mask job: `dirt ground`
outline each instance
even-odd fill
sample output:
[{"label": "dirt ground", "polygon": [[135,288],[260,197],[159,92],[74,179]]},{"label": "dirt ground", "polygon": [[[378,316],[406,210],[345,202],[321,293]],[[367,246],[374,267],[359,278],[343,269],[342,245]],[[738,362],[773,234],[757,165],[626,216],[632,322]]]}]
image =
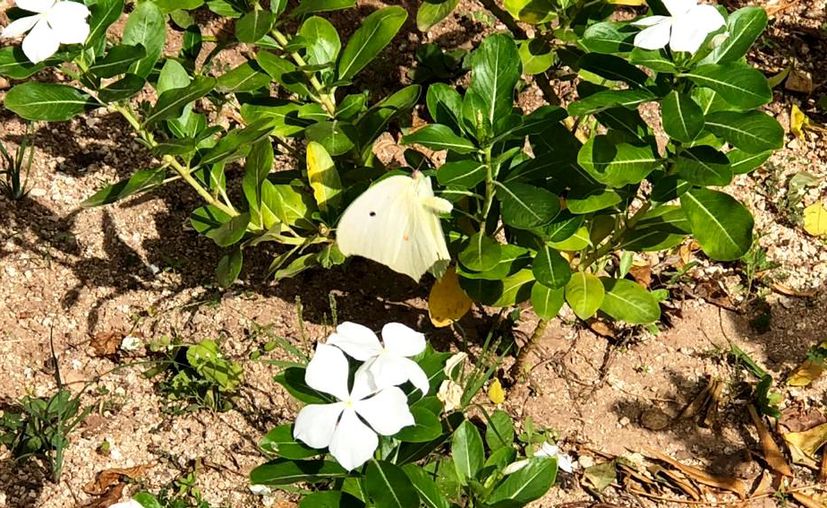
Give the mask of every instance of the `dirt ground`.
[{"label": "dirt ground", "polygon": [[[250,352],[277,336],[306,349],[329,332],[331,295],[339,318],[378,327],[391,319],[419,328],[441,346],[454,346],[455,336],[430,326],[424,299],[429,289],[360,259],[331,272],[311,272],[277,284],[264,279],[269,253],[260,251],[247,258],[241,283],[225,293],[210,284],[220,253],[210,240],[196,235],[188,226],[188,213],[201,204],[194,192],[179,183],[107,208],[79,209],[79,203],[98,189],[152,163],[151,158],[133,138],[127,125],[112,113],[101,111],[72,122],[38,126],[30,196],[17,203],[0,196],[0,410],[25,394],[44,395],[54,389],[54,363],[49,349],[52,336],[62,379],[77,392],[93,379],[82,400],[97,409],[72,436],[61,483],[51,483],[35,465],[19,465],[0,451],[0,507],[80,507],[90,498],[81,488],[104,468],[152,465],[138,488],[156,491],[195,468],[198,488],[214,507],[280,506],[285,494],[251,495],[246,474],[264,460],[255,444],[269,428],[292,419],[297,408],[272,379],[278,369],[262,360],[249,360]],[[827,148],[824,131],[812,129],[799,138],[787,135],[787,146],[753,175],[739,177],[730,189],[754,211],[761,246],[776,267],[764,273],[756,291],[767,298],[762,308],[745,301],[745,281],[737,264],[717,265],[704,261],[684,278],[685,291],[675,291],[668,321],[657,336],[639,331],[608,338],[567,320],[553,322],[531,362],[531,379],[510,389],[504,407],[515,416],[555,430],[565,450],[586,466],[600,453],[623,455],[654,447],[679,460],[722,475],[753,479],[762,468],[753,455],[759,447],[741,396],[746,375],[726,360],[733,343],[781,380],[804,359],[809,348],[827,338],[827,251],[823,241],[807,235],[800,226],[803,207],[826,198]],[[186,342],[215,337],[226,353],[244,364],[245,382],[237,409],[224,413],[201,411],[173,415],[142,365],[131,365],[146,359],[144,349],[111,358],[97,357],[91,339],[109,332],[138,337],[144,345],[163,336],[178,336]],[[825,113],[815,102],[827,94],[827,17],[824,0],[782,2],[762,4],[773,13],[770,29],[751,58],[770,77],[791,66],[797,76],[810,73],[812,91],[790,90],[787,81],[779,85],[770,111],[788,128],[792,104],[799,106],[816,125],[823,125]],[[468,49],[494,28],[478,13],[480,6],[467,0],[450,19],[427,34],[419,34],[410,21],[393,46],[397,49],[371,73],[371,87],[380,95],[408,80],[415,45],[428,41]],[[683,407],[712,379],[724,381],[724,397],[717,420],[707,429],[691,419],[675,419]],[[827,404],[827,379],[804,389],[783,389],[783,407],[824,409]],[[594,500],[572,476],[563,475],[562,484],[535,506],[550,507],[569,502]],[[25,127],[8,112],[0,109],[0,139],[15,146]],[[624,506],[667,506],[610,488],[605,499]],[[818,179],[799,196],[789,195],[790,178],[803,171]],[[356,12],[339,20],[343,26],[379,4],[361,1]],[[473,333],[484,332],[479,316],[467,316],[462,324]],[[759,311],[772,316],[766,328],[750,324]],[[521,103],[537,105],[539,92],[529,87]],[[519,330],[529,333],[536,319],[526,313]],[[401,2],[415,16],[416,1]],[[103,442],[111,443],[107,454],[100,451]]]}]

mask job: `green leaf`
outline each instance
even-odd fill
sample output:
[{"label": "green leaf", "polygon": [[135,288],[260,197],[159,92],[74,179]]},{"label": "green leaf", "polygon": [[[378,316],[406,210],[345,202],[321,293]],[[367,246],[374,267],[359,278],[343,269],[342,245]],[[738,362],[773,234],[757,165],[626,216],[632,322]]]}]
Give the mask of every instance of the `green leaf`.
[{"label": "green leaf", "polygon": [[96,41],[104,37],[109,26],[118,20],[124,9],[124,0],[99,0],[90,8],[91,12],[89,20],[90,31],[86,41],[90,45],[94,45]]},{"label": "green leaf", "polygon": [[22,118],[33,121],[66,121],[87,110],[91,105],[89,96],[81,91],[69,86],[50,83],[28,82],[13,87],[6,95],[4,106]]},{"label": "green leaf", "polygon": [[512,420],[509,414],[502,410],[498,409],[491,414],[486,427],[485,436],[485,440],[489,448],[493,451],[500,448],[512,448],[515,434]]},{"label": "green leaf", "polygon": [[592,24],[586,28],[579,43],[591,52],[609,54],[629,52],[634,50],[633,40],[637,31],[634,27],[624,24],[609,21],[605,21]]},{"label": "green leaf", "polygon": [[272,429],[264,436],[259,444],[259,448],[267,454],[281,458],[288,459],[304,459],[320,455],[324,451],[311,448],[307,446],[293,437],[293,424],[283,424]]},{"label": "green leaf", "polygon": [[536,280],[549,288],[556,289],[564,287],[569,281],[572,274],[568,263],[557,250],[552,248],[547,245],[543,245],[538,250],[537,255],[532,264],[532,271]]},{"label": "green leaf", "polygon": [[564,303],[564,290],[550,288],[540,283],[537,283],[532,286],[530,301],[535,312],[539,318],[548,320],[554,318],[558,314]]},{"label": "green leaf", "polygon": [[98,60],[89,68],[89,72],[100,78],[110,78],[125,73],[133,63],[145,57],[147,51],[141,46],[135,46],[119,45],[110,49],[104,58]]},{"label": "green leaf", "polygon": [[506,10],[515,18],[529,24],[538,24],[542,22],[549,21],[554,13],[556,6],[551,0],[504,0],[503,4]]},{"label": "green leaf", "polygon": [[166,175],[166,169],[157,169],[141,170],[137,171],[129,178],[108,186],[100,190],[82,202],[80,206],[89,207],[107,205],[126,198],[135,194],[149,190],[162,184]]},{"label": "green leaf", "polygon": [[301,96],[309,96],[310,93],[305,82],[304,74],[291,62],[268,51],[258,51],[255,58],[260,67],[286,90]]},{"label": "green leaf", "polygon": [[580,271],[573,274],[569,282],[565,287],[565,299],[576,315],[581,319],[585,320],[591,317],[596,313],[603,301],[605,294],[604,288],[599,278],[592,274]]},{"label": "green leaf", "polygon": [[715,48],[701,63],[717,63],[721,64],[738,61],[747,54],[748,50],[766,28],[768,21],[767,12],[761,7],[745,7],[729,14],[727,21],[727,29],[728,37]]},{"label": "green leaf", "polygon": [[377,138],[384,130],[389,121],[397,115],[414,107],[419,99],[421,88],[418,84],[405,87],[371,107],[355,124],[359,139],[359,146],[365,151],[369,151]]},{"label": "green leaf", "polygon": [[216,271],[216,278],[219,286],[225,289],[230,287],[238,278],[242,268],[243,262],[243,254],[242,249],[238,248],[222,257],[217,266]]},{"label": "green leaf", "polygon": [[318,142],[332,156],[339,156],[345,154],[355,147],[355,140],[357,136],[352,124],[336,120],[330,120],[313,124],[307,128],[305,133],[308,140]]},{"label": "green leaf", "polygon": [[670,137],[679,141],[688,143],[693,141],[700,133],[703,129],[704,125],[704,113],[700,106],[689,96],[673,90],[662,100],[662,117],[664,130]]},{"label": "green leaf", "polygon": [[450,508],[450,504],[434,479],[425,469],[416,464],[406,464],[402,469],[408,477],[419,495],[420,501],[424,504],[426,508]]},{"label": "green leaf", "polygon": [[513,182],[506,184],[497,183],[496,195],[502,205],[502,219],[505,224],[520,229],[530,229],[550,223],[560,211],[560,202],[558,196],[542,188],[522,183]]},{"label": "green leaf", "polygon": [[713,259],[721,261],[729,261],[737,259],[747,253],[752,244],[753,217],[747,209],[734,198],[725,193],[706,189],[692,189],[683,194],[680,199],[682,207],[685,211],[694,236],[705,253]]},{"label": "green leaf", "polygon": [[735,147],[749,153],[755,154],[782,148],[784,141],[784,130],[774,118],[760,111],[751,111],[743,113],[730,111],[721,111],[706,115],[706,128]]},{"label": "green leaf", "polygon": [[289,367],[274,377],[274,380],[284,388],[290,395],[298,400],[307,404],[324,404],[330,402],[325,394],[317,391],[307,385],[305,381],[305,369],[297,367]]},{"label": "green leaf", "polygon": [[35,64],[30,62],[23,52],[20,46],[7,46],[0,49],[0,75],[8,78],[21,80],[30,77],[46,67],[46,62],[42,62]]},{"label": "green leaf", "polygon": [[660,317],[660,308],[658,302],[653,295],[638,284],[629,280],[604,277],[601,280],[605,290],[605,295],[599,309],[614,319],[624,321],[631,324],[646,324],[656,322]]},{"label": "green leaf", "polygon": [[452,436],[451,445],[451,453],[458,476],[463,485],[468,484],[468,481],[475,478],[477,473],[482,466],[484,461],[484,455],[483,442],[479,432],[475,425],[466,419],[456,430]]},{"label": "green leaf", "polygon": [[335,62],[341,49],[341,43],[338,33],[333,25],[325,19],[320,17],[314,16],[305,20],[300,29],[299,34],[304,40],[306,45],[306,60],[309,65],[327,65]]},{"label": "green leaf", "polygon": [[566,199],[567,207],[568,211],[574,214],[587,214],[613,207],[623,201],[623,196],[616,190],[604,187],[596,187],[594,188],[574,189],[570,191]]},{"label": "green leaf", "polygon": [[713,64],[701,65],[686,73],[679,75],[683,77],[687,77],[698,85],[712,89],[726,101],[734,106],[744,109],[752,109],[768,103],[772,100],[772,93],[766,79],[762,73],[745,63],[734,62],[726,64]]},{"label": "green leaf", "polygon": [[633,108],[640,104],[654,100],[656,97],[653,93],[645,89],[628,89],[624,90],[602,90],[582,98],[568,106],[568,113],[574,116],[579,116],[598,113],[610,109],[618,107]]},{"label": "green leaf", "polygon": [[455,134],[449,126],[438,124],[429,124],[411,133],[404,136],[401,141],[402,144],[418,144],[434,150],[449,150],[461,154],[469,153],[477,150],[477,148],[472,142]]},{"label": "green leaf", "polygon": [[446,186],[450,185],[465,188],[471,188],[484,181],[486,176],[486,167],[484,163],[474,160],[463,160],[448,162],[439,167],[436,173],[437,180],[441,185]]},{"label": "green leaf", "polygon": [[442,433],[442,426],[439,417],[432,412],[425,408],[417,407],[412,407],[410,412],[414,415],[415,424],[401,429],[398,433],[394,435],[395,439],[404,442],[428,442],[438,438]]},{"label": "green leaf", "polygon": [[133,74],[127,74],[121,79],[108,85],[98,92],[98,98],[105,103],[112,103],[122,101],[130,98],[137,94],[144,88],[146,81],[144,78]]},{"label": "green leaf", "polygon": [[526,466],[508,476],[501,482],[495,486],[486,500],[486,504],[494,508],[515,508],[522,507],[544,495],[555,482],[557,470],[557,461],[552,458],[531,458]]},{"label": "green leaf", "polygon": [[767,161],[772,154],[772,151],[761,152],[756,154],[749,153],[739,149],[733,149],[726,154],[731,166],[732,174],[745,174],[759,167],[765,162]]},{"label": "green leaf", "polygon": [[146,51],[146,56],[130,67],[130,73],[146,78],[150,73],[162,54],[166,37],[166,27],[165,18],[159,7],[154,2],[144,2],[139,4],[129,16],[123,30],[122,44],[132,46],[142,45]]},{"label": "green leaf", "polygon": [[254,468],[250,474],[250,482],[254,485],[266,485],[270,486],[289,485],[300,482],[315,483],[328,480],[348,477],[348,473],[338,464],[331,461],[317,460],[305,461],[277,459]]},{"label": "green leaf", "polygon": [[255,43],[268,34],[275,22],[276,18],[272,12],[262,9],[256,9],[249,12],[236,22],[235,29],[236,38],[241,42],[248,43]]},{"label": "green leaf", "polygon": [[343,187],[339,174],[331,157],[322,145],[311,140],[307,147],[307,172],[308,182],[313,190],[315,200],[320,211],[326,212],[331,208],[337,208],[341,202],[341,194]]},{"label": "green leaf", "polygon": [[455,89],[448,85],[443,83],[435,83],[429,86],[426,97],[426,103],[430,116],[436,123],[448,126],[452,132],[460,132],[460,120],[462,116],[462,97]]},{"label": "green leaf", "polygon": [[225,93],[230,93],[251,92],[268,87],[271,81],[270,76],[260,71],[249,62],[246,62],[241,65],[225,73],[218,78],[217,85],[218,90]]},{"label": "green leaf", "polygon": [[338,80],[350,80],[361,70],[371,62],[393,39],[407,18],[407,12],[404,8],[397,6],[381,8],[367,16],[359,27],[350,38],[341,55],[337,69]]},{"label": "green leaf", "polygon": [[137,502],[144,508],[164,508],[157,499],[156,497],[149,493],[145,492],[139,492],[132,497]]},{"label": "green leaf", "polygon": [[389,462],[372,460],[368,463],[365,475],[365,488],[374,505],[383,508],[418,508],[420,504],[419,496],[410,479],[400,467]]},{"label": "green leaf", "polygon": [[334,490],[326,491],[314,492],[302,498],[298,506],[300,508],[364,508],[365,504],[357,498],[352,495],[342,491]]},{"label": "green leaf", "polygon": [[644,72],[622,58],[612,55],[605,55],[597,53],[588,53],[582,56],[579,62],[581,69],[589,71],[611,81],[622,81],[634,86],[640,87],[644,87],[648,77]]},{"label": "green leaf", "polygon": [[238,158],[247,153],[252,145],[269,134],[273,129],[274,126],[271,119],[259,119],[241,129],[233,129],[202,157],[201,161],[201,165],[210,165]]},{"label": "green leaf", "polygon": [[421,3],[417,12],[416,23],[419,30],[425,32],[447,17],[455,9],[460,0],[426,0]]},{"label": "green leaf", "polygon": [[236,243],[241,240],[246,232],[250,219],[249,213],[245,213],[234,217],[220,227],[210,231],[205,235],[214,240],[219,247],[228,247]]},{"label": "green leaf", "polygon": [[481,272],[487,271],[493,269],[499,262],[502,254],[501,245],[495,240],[482,233],[477,233],[471,237],[467,246],[460,252],[458,257],[460,262],[467,268],[474,271]]},{"label": "green leaf", "polygon": [[657,72],[673,74],[677,72],[675,65],[665,54],[664,50],[646,50],[635,47],[630,54],[629,60],[632,64],[644,66]]},{"label": "green leaf", "polygon": [[578,163],[597,181],[611,187],[617,188],[639,183],[657,166],[660,160],[649,145],[635,145],[623,142],[616,142],[610,137],[606,135],[599,135],[590,139],[587,143],[583,145],[578,154]]},{"label": "green leaf", "polygon": [[472,73],[472,78],[468,93],[475,94],[481,99],[482,113],[492,127],[499,133],[498,121],[509,116],[512,112],[514,99],[514,89],[521,76],[521,63],[517,46],[512,38],[503,34],[495,34],[486,38],[470,56],[470,62]]},{"label": "green leaf", "polygon": [[344,9],[352,7],[356,5],[356,0],[302,0],[297,8],[292,11],[291,16],[298,17],[313,13],[326,12]]},{"label": "green leaf", "polygon": [[724,186],[729,184],[733,175],[728,158],[725,154],[709,146],[702,145],[681,151],[675,159],[674,168],[682,178],[693,184],[701,186]]},{"label": "green leaf", "polygon": [[168,90],[162,93],[150,113],[145,120],[145,125],[150,126],[160,121],[179,117],[182,113],[187,105],[200,98],[205,96],[214,89],[217,82],[215,78],[209,77],[197,77],[189,86]]},{"label": "green leaf", "polygon": [[519,43],[519,53],[521,60],[524,74],[533,75],[542,73],[548,70],[555,62],[557,58],[556,54],[552,47],[545,41],[539,38],[533,38]]}]

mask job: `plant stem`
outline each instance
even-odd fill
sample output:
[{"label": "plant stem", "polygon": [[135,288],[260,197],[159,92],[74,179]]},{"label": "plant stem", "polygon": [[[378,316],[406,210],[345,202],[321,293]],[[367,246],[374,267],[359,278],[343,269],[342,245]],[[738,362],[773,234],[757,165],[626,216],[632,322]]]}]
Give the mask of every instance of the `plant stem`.
[{"label": "plant stem", "polygon": [[622,227],[616,229],[608,241],[601,247],[592,252],[584,261],[580,263],[580,269],[584,269],[589,267],[601,258],[616,249],[620,241],[625,233],[633,229],[637,223],[651,207],[651,201],[646,201],[636,213],[626,221]]},{"label": "plant stem", "polygon": [[528,374],[528,369],[526,364],[529,354],[535,350],[539,341],[543,336],[551,320],[544,319],[540,319],[530,337],[520,350],[510,370],[510,375],[515,381],[524,379]]},{"label": "plant stem", "polygon": [[492,150],[491,146],[487,146],[485,149],[484,157],[485,155],[486,172],[485,189],[486,189],[485,196],[480,223],[480,234],[484,234],[486,226],[487,218],[493,205],[493,202],[495,190],[495,177],[492,159]]},{"label": "plant stem", "polygon": [[483,6],[502,23],[507,27],[517,39],[526,39],[527,37],[526,31],[522,29],[508,12],[499,7],[494,0],[480,0]]},{"label": "plant stem", "polygon": [[[173,155],[164,155],[162,161],[167,165],[173,168],[180,177],[185,181],[209,204],[217,208],[231,217],[240,215],[231,205],[225,204],[217,199],[192,176],[192,172],[190,168],[182,164]],[[130,106],[112,105],[127,121],[133,128],[145,143],[146,142],[152,149],[158,145],[152,134],[143,127]]]},{"label": "plant stem", "polygon": [[[336,109],[335,101],[333,97],[316,77],[312,72],[303,71],[307,77],[311,85],[318,94],[318,100],[332,118],[335,115]],[[273,29],[272,34],[278,43],[283,48],[289,44],[289,39],[277,29]],[[303,57],[297,52],[289,52],[290,56],[299,67],[306,67],[307,64]]]}]

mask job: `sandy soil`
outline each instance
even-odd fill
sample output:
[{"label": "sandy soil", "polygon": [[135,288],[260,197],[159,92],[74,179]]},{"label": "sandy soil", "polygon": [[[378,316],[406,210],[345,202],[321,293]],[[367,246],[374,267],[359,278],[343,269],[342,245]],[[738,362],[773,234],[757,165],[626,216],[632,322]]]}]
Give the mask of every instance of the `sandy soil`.
[{"label": "sandy soil", "polygon": [[[271,379],[278,370],[263,360],[251,361],[248,354],[276,336],[306,348],[329,332],[331,295],[336,300],[338,317],[375,326],[394,319],[419,328],[442,347],[453,347],[453,335],[431,328],[423,299],[428,291],[378,266],[357,260],[330,273],[312,272],[276,285],[264,279],[269,253],[260,251],[247,260],[242,282],[225,293],[210,285],[220,251],[188,228],[188,213],[200,204],[196,195],[180,183],[105,209],[78,209],[78,204],[98,188],[151,165],[151,157],[132,138],[126,123],[104,111],[66,123],[38,127],[30,196],[19,203],[0,197],[0,410],[25,394],[45,395],[55,388],[49,340],[52,336],[63,380],[76,392],[93,379],[82,400],[97,409],[73,435],[61,484],[50,483],[35,465],[18,465],[0,451],[0,507],[80,507],[89,497],[81,488],[103,469],[149,464],[153,468],[128,493],[143,487],[156,491],[195,468],[199,490],[215,506],[274,506],[287,495],[252,496],[245,475],[263,460],[255,444],[270,427],[292,419],[296,406]],[[504,406],[514,415],[556,430],[566,450],[586,464],[596,451],[623,455],[649,446],[719,474],[752,478],[762,469],[751,454],[758,446],[744,406],[744,373],[725,360],[731,341],[779,378],[789,373],[824,336],[827,325],[827,252],[822,241],[806,235],[800,225],[802,207],[824,198],[827,170],[823,132],[808,131],[803,139],[786,138],[789,144],[756,174],[738,178],[731,190],[752,208],[767,256],[780,266],[765,275],[761,287],[772,319],[767,330],[756,331],[750,324],[756,306],[744,304],[744,282],[736,265],[717,266],[703,261],[685,280],[688,295],[677,291],[668,322],[656,337],[638,332],[607,339],[569,321],[556,321],[541,342],[529,382],[511,388]],[[98,333],[132,334],[145,342],[172,335],[189,342],[216,337],[227,354],[245,365],[245,382],[237,409],[224,413],[201,411],[173,415],[154,383],[143,376],[145,350],[109,358],[97,357],[90,343]],[[787,90],[781,85],[769,110],[788,127],[790,106],[795,103],[817,123],[826,119],[815,101],[825,94],[825,60],[824,1],[800,1],[777,12],[772,27],[753,57],[769,76],[794,63],[796,68],[810,73],[815,89],[809,94]],[[395,50],[371,72],[371,87],[379,96],[408,80],[415,45],[430,40],[447,47],[469,48],[492,28],[471,14],[480,6],[465,1],[453,18],[424,36],[411,26],[399,36]],[[725,381],[724,404],[710,429],[675,417],[710,378]],[[823,408],[827,401],[827,380],[805,389],[784,390],[785,405]],[[593,499],[573,477],[564,477],[563,486],[535,505],[541,507]],[[14,146],[25,129],[9,112],[0,111],[0,138]],[[820,180],[794,202],[786,198],[789,179],[804,171]],[[605,493],[609,501],[630,506],[663,506],[611,488]],[[345,28],[374,7],[371,1],[337,20]],[[473,333],[485,331],[479,316],[467,316],[462,324]],[[522,101],[530,107],[539,95],[530,87]],[[724,296],[710,297],[710,281],[723,288]],[[530,332],[535,320],[527,314],[519,329]],[[112,444],[108,454],[98,451],[104,440]],[[402,2],[414,14],[417,2]]]}]

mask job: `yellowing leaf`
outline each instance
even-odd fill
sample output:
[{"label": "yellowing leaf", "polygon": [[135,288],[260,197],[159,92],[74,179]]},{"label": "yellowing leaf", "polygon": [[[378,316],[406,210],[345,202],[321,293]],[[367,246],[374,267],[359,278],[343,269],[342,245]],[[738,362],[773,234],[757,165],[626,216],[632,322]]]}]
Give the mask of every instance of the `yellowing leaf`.
[{"label": "yellowing leaf", "polygon": [[790,129],[793,135],[802,140],[804,136],[804,130],[809,124],[809,119],[801,110],[797,105],[793,104],[791,109],[790,120]]},{"label": "yellowing leaf", "polygon": [[499,379],[495,378],[491,381],[487,393],[490,400],[495,404],[501,404],[505,401],[506,395],[505,391],[500,383]]},{"label": "yellowing leaf", "polygon": [[308,177],[315,199],[320,211],[325,212],[331,207],[336,207],[341,200],[342,183],[332,158],[321,144],[311,141],[307,147],[307,169]]},{"label": "yellowing leaf", "polygon": [[827,443],[827,423],[825,423],[803,432],[787,433],[783,435],[785,441],[788,446],[793,462],[797,464],[802,464],[811,467],[818,467],[816,455],[818,450]]},{"label": "yellowing leaf", "polygon": [[811,235],[816,236],[820,236],[827,235],[827,209],[823,203],[816,203],[809,206],[804,209],[804,222],[803,226],[805,231]]},{"label": "yellowing leaf", "polygon": [[435,283],[430,292],[428,302],[430,318],[435,327],[446,327],[463,317],[470,309],[473,302],[460,286],[455,267],[450,267],[441,278]]},{"label": "yellowing leaf", "polygon": [[820,377],[823,372],[827,369],[827,341],[825,341],[810,349],[806,360],[799,365],[789,376],[787,380],[787,385],[791,386],[802,387],[807,386]]}]

